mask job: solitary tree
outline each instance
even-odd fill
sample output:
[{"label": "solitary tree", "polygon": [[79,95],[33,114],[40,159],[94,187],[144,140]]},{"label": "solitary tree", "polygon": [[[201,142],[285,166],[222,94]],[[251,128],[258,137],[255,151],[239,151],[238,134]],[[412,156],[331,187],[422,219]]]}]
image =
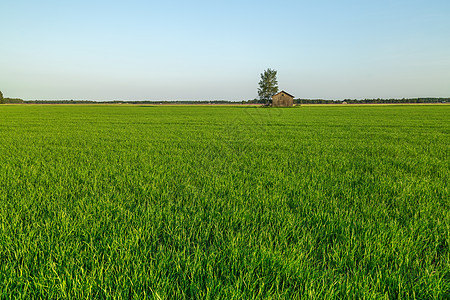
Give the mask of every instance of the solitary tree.
[{"label": "solitary tree", "polygon": [[269,68],[263,72],[261,75],[261,79],[259,82],[258,94],[261,100],[263,100],[268,105],[271,101],[272,96],[275,95],[278,91],[278,82],[276,76],[277,75],[277,71]]},{"label": "solitary tree", "polygon": [[0,104],[3,104],[4,102],[4,100],[2,92],[0,90]]}]

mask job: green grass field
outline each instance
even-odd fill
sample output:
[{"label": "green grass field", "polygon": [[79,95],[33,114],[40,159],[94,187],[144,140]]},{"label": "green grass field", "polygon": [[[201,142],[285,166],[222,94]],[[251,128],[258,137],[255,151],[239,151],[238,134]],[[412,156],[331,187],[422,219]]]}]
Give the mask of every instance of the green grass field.
[{"label": "green grass field", "polygon": [[450,156],[450,105],[408,106],[306,106],[283,109],[248,107],[176,106],[110,106],[0,105],[0,298],[29,298],[194,299],[302,299],[306,298],[401,299],[448,299],[450,292],[450,204],[449,200]]}]

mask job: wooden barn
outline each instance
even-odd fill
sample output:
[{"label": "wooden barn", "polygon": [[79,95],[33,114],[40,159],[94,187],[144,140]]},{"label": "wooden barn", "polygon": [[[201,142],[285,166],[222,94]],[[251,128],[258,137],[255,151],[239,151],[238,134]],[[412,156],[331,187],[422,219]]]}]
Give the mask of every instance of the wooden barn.
[{"label": "wooden barn", "polygon": [[294,96],[293,96],[288,93],[284,91],[282,91],[272,96],[272,106],[275,107],[286,107],[293,106],[293,102]]}]

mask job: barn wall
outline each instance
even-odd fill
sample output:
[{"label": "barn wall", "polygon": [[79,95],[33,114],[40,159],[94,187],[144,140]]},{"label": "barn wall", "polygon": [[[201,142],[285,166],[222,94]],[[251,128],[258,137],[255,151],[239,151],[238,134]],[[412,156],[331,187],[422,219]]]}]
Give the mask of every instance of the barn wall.
[{"label": "barn wall", "polygon": [[283,93],[276,95],[272,98],[272,106],[277,107],[284,107],[293,106],[293,97],[291,97]]}]

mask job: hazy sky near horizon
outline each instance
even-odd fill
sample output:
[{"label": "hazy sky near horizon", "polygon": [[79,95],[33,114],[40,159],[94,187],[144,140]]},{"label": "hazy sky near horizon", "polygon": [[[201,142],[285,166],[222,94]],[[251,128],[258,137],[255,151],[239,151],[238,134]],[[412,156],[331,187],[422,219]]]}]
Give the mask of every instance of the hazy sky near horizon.
[{"label": "hazy sky near horizon", "polygon": [[433,97],[450,97],[450,0],[388,0],[368,1],[364,0],[270,1],[234,1],[149,1],[139,0],[117,1],[95,0],[61,1],[1,0],[0,5],[0,89],[6,97],[16,97],[28,99],[144,100],[239,100],[256,98],[260,74],[269,67],[278,71],[279,88],[301,98],[315,99]]}]

